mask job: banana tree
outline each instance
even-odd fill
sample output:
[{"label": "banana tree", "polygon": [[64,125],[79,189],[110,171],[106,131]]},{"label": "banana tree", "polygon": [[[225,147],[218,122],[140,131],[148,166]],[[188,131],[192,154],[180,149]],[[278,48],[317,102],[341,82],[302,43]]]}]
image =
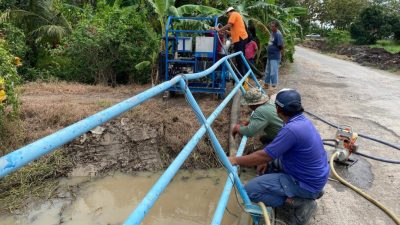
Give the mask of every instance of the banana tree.
[{"label": "banana tree", "polygon": [[[302,28],[297,22],[297,17],[306,14],[307,10],[301,7],[294,7],[282,8],[274,4],[274,0],[262,0],[255,2],[250,0],[248,1],[242,1],[236,8],[243,16],[245,21],[252,24],[256,29],[256,35],[260,43],[258,54],[257,52],[257,64],[265,54],[270,35],[270,31],[268,25],[271,21],[278,21],[280,25],[280,29],[285,39],[285,56],[284,61],[287,59],[292,62],[293,61],[294,47],[294,38],[302,35]],[[250,1],[253,4],[248,5]]]},{"label": "banana tree", "polygon": [[[223,12],[219,10],[212,7],[201,5],[186,4],[179,7],[175,7],[176,0],[145,0],[150,4],[157,16],[157,20],[159,21],[159,28],[154,29],[160,31],[163,38],[165,35],[165,27],[168,16],[178,16],[176,17],[183,16],[206,16],[219,15]],[[201,23],[194,21],[189,21],[184,23],[184,25],[195,26],[201,26]],[[156,71],[156,63],[157,57],[152,56],[152,71]],[[158,73],[152,73],[151,78],[152,76],[152,84],[156,83],[158,79]],[[165,49],[164,43],[165,42],[161,41],[159,50],[161,51]]]},{"label": "banana tree", "polygon": [[159,23],[162,36],[165,36],[165,29],[164,29],[168,16],[172,15],[175,16],[207,16],[218,15],[222,14],[222,11],[209,6],[188,4],[179,7],[175,7],[176,0],[146,0],[152,7],[154,11],[157,15]]}]

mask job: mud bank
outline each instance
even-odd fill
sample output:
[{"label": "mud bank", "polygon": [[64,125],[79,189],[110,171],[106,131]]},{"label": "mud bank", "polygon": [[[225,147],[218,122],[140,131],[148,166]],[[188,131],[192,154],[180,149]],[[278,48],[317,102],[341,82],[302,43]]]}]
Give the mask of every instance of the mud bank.
[{"label": "mud bank", "polygon": [[[27,203],[36,199],[45,199],[58,195],[57,178],[85,176],[93,177],[100,176],[115,172],[122,172],[133,173],[141,171],[158,171],[166,168],[200,127],[195,115],[183,96],[178,95],[174,98],[165,100],[160,96],[146,102],[119,117],[96,128],[68,144],[61,149],[44,157],[24,168],[4,178],[0,184],[0,211],[7,212],[26,207]],[[22,87],[21,123],[17,130],[9,130],[16,134],[13,140],[0,141],[7,144],[9,151],[13,150],[49,134],[136,94],[146,88],[142,86],[128,86],[112,89],[105,87],[101,87],[76,84],[58,83],[52,84],[33,83]],[[181,168],[188,169],[208,169],[220,166],[208,137],[205,135]],[[228,106],[213,123],[213,128],[223,148],[228,150],[228,138],[230,107]],[[210,95],[194,95],[206,117],[219,105],[220,101]]]},{"label": "mud bank", "polygon": [[300,46],[318,50],[324,52],[333,53],[346,56],[349,59],[362,65],[374,67],[385,70],[400,70],[400,53],[394,54],[391,53],[382,48],[371,48],[368,46],[360,46],[348,44],[340,46],[334,49],[329,49],[324,41],[325,40],[305,40]]}]

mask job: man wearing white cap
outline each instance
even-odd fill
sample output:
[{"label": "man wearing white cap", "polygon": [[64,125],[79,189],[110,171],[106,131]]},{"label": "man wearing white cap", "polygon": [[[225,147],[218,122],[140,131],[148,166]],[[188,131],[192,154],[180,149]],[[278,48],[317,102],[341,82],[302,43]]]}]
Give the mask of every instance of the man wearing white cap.
[{"label": "man wearing white cap", "polygon": [[[245,54],[245,47],[247,43],[248,35],[247,33],[245,24],[241,15],[237,12],[235,10],[233,7],[229,7],[226,11],[227,16],[229,17],[228,22],[226,25],[221,28],[215,27],[215,30],[219,32],[224,32],[222,31],[230,30],[231,38],[232,38],[232,42],[234,45],[234,51],[237,52],[241,51]],[[238,68],[242,76],[243,75],[244,76],[246,72],[246,69],[244,64],[240,58],[237,62]]]}]

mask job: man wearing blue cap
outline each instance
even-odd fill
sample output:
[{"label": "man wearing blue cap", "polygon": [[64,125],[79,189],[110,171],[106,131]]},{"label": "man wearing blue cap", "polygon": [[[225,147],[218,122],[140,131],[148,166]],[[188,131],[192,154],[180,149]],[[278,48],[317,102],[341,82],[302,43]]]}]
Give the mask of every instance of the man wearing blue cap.
[{"label": "man wearing blue cap", "polygon": [[301,99],[300,95],[296,90],[290,89],[283,89],[277,94],[275,102],[277,113],[284,123],[284,125],[273,141],[263,149],[248,155],[239,157],[229,157],[230,162],[234,165],[249,166],[257,166],[272,162],[276,164],[282,165],[281,172],[265,174],[257,177],[249,181],[245,188],[250,198],[253,202],[263,202],[266,206],[276,207],[286,204],[294,208],[294,213],[289,224],[300,225],[307,224],[317,207],[315,199],[321,196],[323,188],[327,182],[329,174],[329,168],[327,160],[327,155],[324,149],[319,133],[313,125],[303,114],[304,109],[301,104]]}]

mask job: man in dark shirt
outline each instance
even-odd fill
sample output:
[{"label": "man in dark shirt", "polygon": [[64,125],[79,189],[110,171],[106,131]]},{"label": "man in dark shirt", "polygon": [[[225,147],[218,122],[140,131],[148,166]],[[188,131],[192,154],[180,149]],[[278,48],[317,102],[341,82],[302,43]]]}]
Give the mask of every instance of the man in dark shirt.
[{"label": "man in dark shirt", "polygon": [[263,88],[268,89],[270,84],[272,87],[272,89],[276,89],[275,88],[278,83],[279,66],[280,62],[280,61],[284,52],[284,44],[283,37],[281,33],[278,28],[279,28],[279,24],[277,21],[273,21],[270,25],[271,33],[270,37],[267,52],[268,50],[268,55],[266,67],[265,72],[265,76]]},{"label": "man in dark shirt", "polygon": [[316,210],[317,205],[315,199],[321,196],[323,188],[327,182],[329,174],[329,166],[327,160],[327,155],[324,149],[319,133],[310,121],[302,114],[303,110],[301,103],[301,98],[298,92],[292,89],[284,89],[278,93],[275,102],[277,113],[284,123],[284,125],[273,141],[263,149],[248,155],[239,157],[229,157],[230,162],[234,165],[249,166],[256,166],[265,164],[274,161],[282,165],[281,171],[262,175],[250,180],[245,187],[247,193],[253,202],[263,202],[265,205],[275,207],[280,206],[286,203],[294,208],[294,214],[292,215],[290,224],[301,225],[307,224],[312,215]]}]

